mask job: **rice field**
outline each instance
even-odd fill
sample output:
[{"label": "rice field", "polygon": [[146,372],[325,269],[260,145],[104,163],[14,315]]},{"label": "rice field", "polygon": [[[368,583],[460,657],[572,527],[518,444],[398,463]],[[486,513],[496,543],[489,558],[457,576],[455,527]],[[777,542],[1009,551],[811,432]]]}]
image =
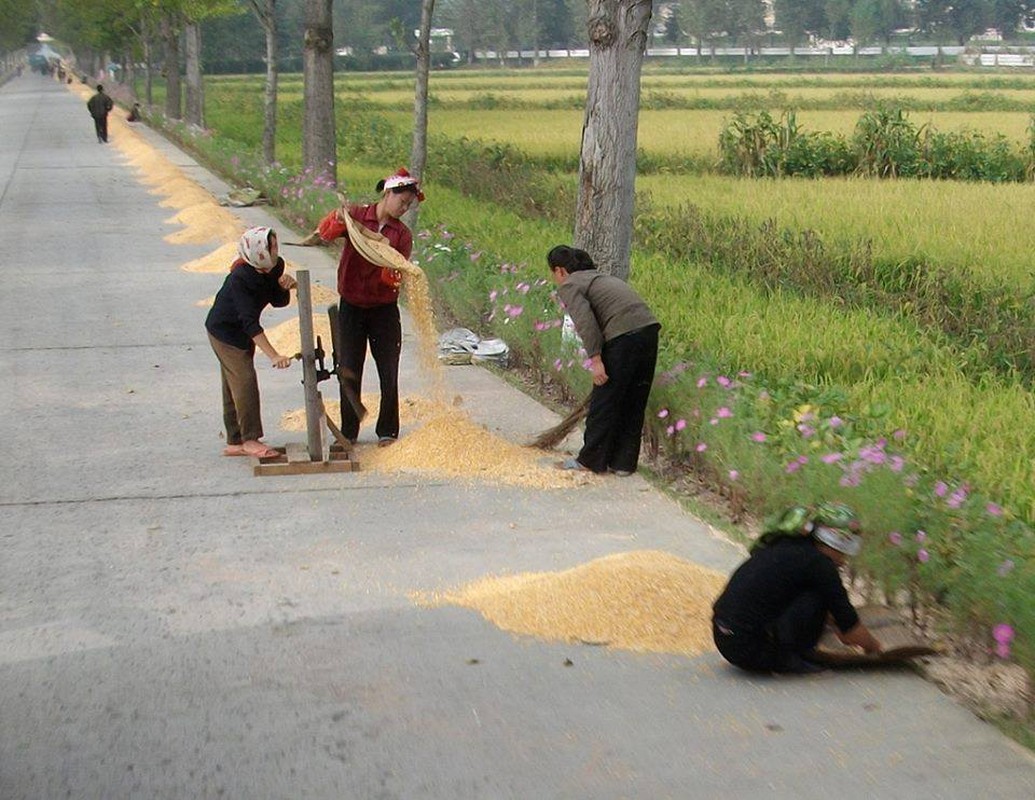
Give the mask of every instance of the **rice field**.
[{"label": "rice field", "polygon": [[636,188],[649,193],[652,202],[666,207],[690,202],[712,213],[760,221],[774,219],[783,228],[816,230],[829,242],[870,239],[875,252],[901,258],[924,256],[940,265],[965,268],[975,275],[1012,283],[1021,288],[1035,288],[1035,227],[1029,223],[1035,216],[1035,184],[995,184],[904,180],[880,181],[860,178],[807,180],[756,180],[709,175],[640,175]]}]

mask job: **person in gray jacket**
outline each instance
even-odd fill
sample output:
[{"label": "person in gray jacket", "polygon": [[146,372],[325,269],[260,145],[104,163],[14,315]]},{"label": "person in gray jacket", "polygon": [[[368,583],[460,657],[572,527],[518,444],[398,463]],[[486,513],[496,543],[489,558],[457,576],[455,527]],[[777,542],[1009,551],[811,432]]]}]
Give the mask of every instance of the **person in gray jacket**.
[{"label": "person in gray jacket", "polygon": [[626,476],[635,471],[638,463],[645,412],[653,381],[657,358],[660,324],[642,298],[624,281],[614,276],[598,271],[590,255],[581,249],[560,245],[548,251],[547,261],[560,298],[573,321],[587,354],[594,387],[590,399],[582,448],[576,458],[567,460],[558,465],[561,469],[582,470]]}]

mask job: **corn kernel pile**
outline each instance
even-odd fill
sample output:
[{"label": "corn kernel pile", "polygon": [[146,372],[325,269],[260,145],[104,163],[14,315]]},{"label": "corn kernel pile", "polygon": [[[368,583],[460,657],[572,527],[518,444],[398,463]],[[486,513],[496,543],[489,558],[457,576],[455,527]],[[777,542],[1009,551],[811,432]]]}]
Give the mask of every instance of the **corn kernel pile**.
[{"label": "corn kernel pile", "polygon": [[638,551],[605,556],[566,571],[550,573],[529,573],[480,579],[458,589],[431,595],[416,595],[413,599],[422,606],[454,605],[475,610],[498,627],[509,632],[574,643],[594,644],[640,652],[657,652],[696,655],[712,649],[711,606],[725,584],[725,576],[662,551]]}]

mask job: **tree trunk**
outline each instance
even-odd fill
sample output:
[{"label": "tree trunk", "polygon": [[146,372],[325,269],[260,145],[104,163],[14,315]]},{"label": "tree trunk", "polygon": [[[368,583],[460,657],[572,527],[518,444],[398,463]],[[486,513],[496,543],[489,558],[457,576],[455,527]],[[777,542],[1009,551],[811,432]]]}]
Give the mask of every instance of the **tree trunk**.
[{"label": "tree trunk", "polygon": [[165,113],[167,118],[177,120],[182,118],[181,90],[179,70],[179,26],[168,16],[164,16],[161,21],[161,31],[165,46],[164,70],[166,79],[166,92]]},{"label": "tree trunk", "polygon": [[[410,173],[418,178],[423,176],[427,158],[428,92],[430,68],[430,34],[435,0],[421,0],[421,18],[419,35],[416,50],[416,70],[413,131],[409,169]],[[403,215],[403,221],[412,231],[417,223],[419,209],[415,204]]]},{"label": "tree trunk", "polygon": [[303,113],[303,165],[313,171],[314,177],[323,176],[335,183],[337,169],[334,106],[332,4],[332,0],[305,0],[304,44],[303,55],[304,108]]},{"label": "tree trunk", "polygon": [[640,74],[651,16],[651,0],[589,0],[588,28],[590,51],[590,66],[580,159],[580,168],[574,237],[575,245],[589,252],[600,269],[627,280],[633,224],[637,131],[640,91]]},{"label": "tree trunk", "polygon": [[186,97],[185,109],[187,122],[200,128],[204,128],[204,98],[201,63],[201,30],[198,22],[192,21],[185,26]]},{"label": "tree trunk", "polygon": [[145,37],[143,44],[143,49],[145,68],[145,100],[149,110],[152,109],[154,100],[153,95],[152,47],[150,37]]},{"label": "tree trunk", "polygon": [[533,0],[532,5],[532,33],[533,55],[532,63],[534,68],[540,66],[540,59],[539,48],[540,44],[539,33],[538,4],[538,0]]},{"label": "tree trunk", "polygon": [[272,165],[276,159],[276,124],[278,71],[277,54],[278,48],[276,18],[276,0],[251,0],[251,5],[265,32],[266,50],[266,78],[264,102],[263,158],[266,165]]}]

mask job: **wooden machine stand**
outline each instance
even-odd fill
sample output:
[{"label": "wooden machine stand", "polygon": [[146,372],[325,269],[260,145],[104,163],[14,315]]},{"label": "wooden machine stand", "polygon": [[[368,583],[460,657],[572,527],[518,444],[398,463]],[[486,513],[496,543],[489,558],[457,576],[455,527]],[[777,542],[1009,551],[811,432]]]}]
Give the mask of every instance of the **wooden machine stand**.
[{"label": "wooden machine stand", "polygon": [[[323,367],[324,351],[318,337],[314,346],[314,335],[310,281],[308,269],[296,272],[297,288],[297,302],[300,326],[300,338],[307,435],[306,443],[289,443],[284,447],[276,449],[280,455],[266,458],[253,458],[253,474],[258,476],[311,474],[355,471],[360,467],[352,457],[352,446],[325,412],[322,398],[317,385],[332,374]],[[334,445],[323,435],[325,427],[335,441]],[[332,313],[332,326],[337,321]]]}]

